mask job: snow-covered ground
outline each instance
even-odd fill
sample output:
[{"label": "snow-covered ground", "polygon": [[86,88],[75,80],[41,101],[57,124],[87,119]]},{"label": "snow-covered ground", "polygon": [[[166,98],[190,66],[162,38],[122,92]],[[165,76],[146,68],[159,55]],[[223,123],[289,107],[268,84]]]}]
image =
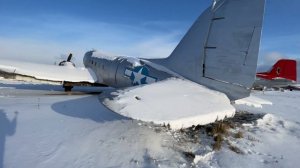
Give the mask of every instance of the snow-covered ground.
[{"label": "snow-covered ground", "polygon": [[[276,91],[264,92],[253,92],[252,97],[234,105],[240,111],[246,111],[256,118],[244,123],[236,119],[241,125],[230,129],[224,139],[222,147],[218,152],[212,149],[213,138],[195,128],[189,128],[184,130],[174,131],[164,127],[127,118],[109,110],[100,103],[98,95],[93,93],[103,88],[91,89],[75,88],[76,92],[69,95],[64,93],[59,86],[39,85],[0,81],[0,167],[10,168],[29,167],[129,167],[261,167],[297,167],[300,163],[298,154],[300,150],[300,92],[280,92]],[[237,138],[233,135],[240,131],[243,138]],[[82,94],[81,90],[88,91],[93,94]],[[256,105],[252,106],[254,100]],[[261,106],[257,105],[261,102]]]},{"label": "snow-covered ground", "polygon": [[[299,157],[300,147],[300,91],[283,91],[285,92],[277,91],[267,91],[265,92],[253,91],[250,97],[245,99],[252,100],[258,98],[263,99],[261,108],[255,108],[255,106],[241,105],[236,105],[236,109],[240,111],[247,111],[256,114],[262,113],[266,115],[261,119],[258,119],[256,123],[252,124],[245,124],[240,129],[244,134],[244,138],[240,139],[230,139],[231,143],[238,147],[243,151],[244,155],[234,154],[227,149],[222,150],[217,154],[215,156],[217,160],[216,163],[222,167],[281,167],[288,168],[297,167],[300,163]],[[271,101],[271,104],[267,103]]]}]

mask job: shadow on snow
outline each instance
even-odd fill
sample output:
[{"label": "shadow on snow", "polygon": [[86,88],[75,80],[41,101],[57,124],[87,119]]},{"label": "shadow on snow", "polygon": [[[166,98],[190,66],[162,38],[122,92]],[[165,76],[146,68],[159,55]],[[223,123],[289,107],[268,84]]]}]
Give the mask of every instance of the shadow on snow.
[{"label": "shadow on snow", "polygon": [[[9,87],[17,89],[28,90],[36,90],[53,91],[59,91],[64,92],[64,89],[62,85],[58,85],[44,84],[38,84],[22,83],[18,83],[12,84],[14,83],[8,84],[4,83],[0,83],[0,87]],[[108,89],[104,87],[96,87],[80,86],[76,86],[71,90],[74,91],[91,92],[96,92],[100,93],[103,90]]]},{"label": "shadow on snow", "polygon": [[82,98],[70,100],[55,103],[50,107],[56,112],[67,116],[74,117],[84,119],[89,119],[98,122],[102,122],[118,120],[127,120],[130,118],[127,118],[112,111],[108,109],[99,101],[98,96],[88,96]]},{"label": "shadow on snow", "polygon": [[10,136],[14,135],[16,131],[17,119],[17,112],[16,112],[14,117],[11,122],[7,117],[5,112],[1,109],[0,110],[0,168],[3,168],[4,162],[3,164],[4,156],[5,144],[6,136]]}]

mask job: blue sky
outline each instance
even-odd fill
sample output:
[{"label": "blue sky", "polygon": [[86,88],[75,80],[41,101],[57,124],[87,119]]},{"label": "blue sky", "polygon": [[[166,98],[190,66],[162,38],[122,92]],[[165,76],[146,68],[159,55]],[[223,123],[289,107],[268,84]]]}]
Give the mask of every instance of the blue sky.
[{"label": "blue sky", "polygon": [[[82,56],[87,50],[94,49],[110,53],[140,57],[164,57],[168,56],[191,25],[201,12],[211,4],[211,0],[191,0],[187,1],[181,0],[87,0],[83,1],[75,0],[0,0],[0,58],[6,58],[47,63],[53,63],[62,55],[72,52],[77,57],[76,61],[81,62]],[[300,15],[300,0],[267,0],[263,34],[259,62],[260,65],[269,64],[273,63],[276,59],[283,57],[292,58],[298,58],[300,55],[300,23],[299,19]]]}]

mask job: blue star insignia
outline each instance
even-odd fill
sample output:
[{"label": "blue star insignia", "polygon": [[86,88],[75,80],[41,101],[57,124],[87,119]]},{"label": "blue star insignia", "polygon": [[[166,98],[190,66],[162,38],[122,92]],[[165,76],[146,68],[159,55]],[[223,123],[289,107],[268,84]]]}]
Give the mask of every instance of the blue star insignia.
[{"label": "blue star insignia", "polygon": [[137,85],[146,84],[152,83],[157,81],[157,79],[149,76],[149,69],[144,66],[138,66],[131,69],[127,68],[124,73],[125,73],[125,76],[129,77],[132,82],[133,85]]}]

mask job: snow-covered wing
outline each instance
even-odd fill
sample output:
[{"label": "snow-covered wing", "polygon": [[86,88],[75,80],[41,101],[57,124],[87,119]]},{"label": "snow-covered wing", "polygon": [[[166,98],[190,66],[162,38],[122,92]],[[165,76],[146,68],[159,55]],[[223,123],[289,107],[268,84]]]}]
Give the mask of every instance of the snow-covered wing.
[{"label": "snow-covered wing", "polygon": [[172,129],[177,129],[189,127],[193,125],[202,125],[214,122],[217,120],[221,120],[226,117],[232,117],[235,113],[235,109],[230,103],[230,101],[225,94],[217,91],[211,90],[203,86],[187,80],[177,79],[170,79],[139,87],[135,87],[117,91],[109,94],[114,98],[105,98],[109,95],[102,95],[102,100],[105,105],[112,110],[124,116],[139,120],[153,122],[157,124],[170,124]]},{"label": "snow-covered wing", "polygon": [[81,82],[90,83],[101,83],[102,81],[96,78],[94,74],[91,70],[84,68],[78,68],[66,66],[61,66],[41,64],[25,62],[20,62],[5,60],[0,60],[0,76],[17,80],[38,82],[56,84],[60,84],[64,82],[68,82],[77,83]]},{"label": "snow-covered wing", "polygon": [[272,102],[265,99],[263,99],[253,95],[250,95],[249,97],[237,100],[235,102],[236,105],[244,105],[251,106],[257,108],[263,108],[263,105],[272,105]]}]

